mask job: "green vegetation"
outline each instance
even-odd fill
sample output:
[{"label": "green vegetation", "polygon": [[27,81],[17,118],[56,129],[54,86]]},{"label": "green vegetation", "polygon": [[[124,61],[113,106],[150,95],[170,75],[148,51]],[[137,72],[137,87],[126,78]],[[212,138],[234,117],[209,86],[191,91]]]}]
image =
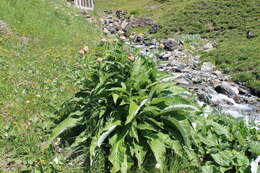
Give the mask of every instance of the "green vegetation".
[{"label": "green vegetation", "polygon": [[[0,20],[5,22],[9,25],[10,29],[9,33],[0,31],[0,132],[0,172],[18,172],[24,169],[40,169],[42,164],[51,164],[54,154],[53,150],[45,151],[41,149],[41,143],[46,140],[46,136],[50,122],[46,112],[53,112],[53,108],[65,100],[71,97],[78,87],[74,84],[77,77],[77,71],[81,60],[77,56],[79,49],[85,45],[93,47],[96,41],[99,37],[99,30],[93,26],[91,26],[81,17],[76,17],[78,12],[62,3],[58,2],[50,1],[28,0],[24,1],[17,0],[1,0],[0,5]],[[68,167],[63,166],[62,169],[66,170]]]},{"label": "green vegetation", "polygon": [[[158,72],[155,64],[151,60],[141,56],[128,55],[120,45],[113,45],[105,44],[104,49],[100,48],[99,53],[92,58],[88,56],[84,65],[85,76],[81,80],[82,88],[74,97],[64,103],[54,116],[57,124],[48,142],[53,142],[59,135],[62,139],[63,143],[76,153],[80,153],[87,157],[86,164],[88,169],[98,172],[95,168],[102,168],[112,173],[143,172],[164,172],[175,173],[183,171],[208,173],[228,171],[242,173],[250,170],[249,162],[260,154],[259,135],[255,129],[249,129],[243,120],[212,114],[205,118],[203,108],[198,106],[190,93],[184,89],[174,85],[172,81],[173,77],[162,72]],[[176,159],[175,164],[179,162],[185,163],[176,167],[173,162],[172,158]]]},{"label": "green vegetation", "polygon": [[[181,32],[183,34],[200,34],[203,38],[216,39],[218,43],[217,49],[207,54],[204,54],[203,59],[205,60],[214,62],[217,66],[225,72],[232,75],[235,81],[242,82],[253,90],[257,94],[259,94],[260,88],[259,82],[260,64],[260,36],[259,26],[260,20],[258,12],[258,1],[254,0],[240,0],[236,1],[230,0],[167,0],[158,1],[160,0],[134,0],[130,1],[122,0],[111,0],[110,4],[105,6],[108,8],[128,10],[130,14],[134,14],[138,16],[146,16],[151,17],[164,27],[155,35],[159,37],[172,36],[177,32]],[[97,0],[97,6],[102,9],[105,0]],[[247,38],[247,33],[248,31],[252,32],[255,37],[250,39]]]},{"label": "green vegetation", "polygon": [[[248,129],[241,120],[219,115],[209,115],[205,118],[203,108],[197,105],[192,95],[184,89],[176,86],[171,82],[172,76],[157,71],[155,64],[148,59],[135,55],[131,56],[122,49],[122,45],[105,43],[95,45],[100,36],[99,29],[87,22],[84,18],[79,16],[79,11],[67,6],[65,2],[44,0],[1,0],[0,5],[0,20],[9,24],[9,31],[0,31],[0,167],[0,172],[102,172],[111,170],[111,172],[135,172],[139,173],[152,172],[164,172],[174,173],[187,172],[191,173],[200,172],[206,173],[221,172],[247,172],[250,168],[249,163],[259,154],[259,132],[254,129]],[[169,26],[165,17],[173,6],[176,12],[184,10],[197,1],[131,0],[110,0],[111,4],[104,0],[97,0],[97,8],[104,4],[99,10],[112,8],[117,9],[123,7],[129,9],[132,14],[145,16],[149,14],[164,25],[167,30],[161,30],[157,37],[170,33],[171,28],[176,28],[181,22],[176,21],[175,25]],[[229,51],[221,51],[221,44],[232,44],[230,35],[234,34],[234,39],[241,39],[235,34],[242,34],[239,29],[235,32],[229,32],[232,28],[226,28],[227,32],[210,34],[206,32],[199,33],[195,36],[188,35],[186,39],[194,43],[202,37],[217,37],[221,41],[218,49],[205,56],[214,59],[216,54],[224,57]],[[230,68],[230,71],[240,71],[233,76],[236,80],[248,82],[251,87],[259,86],[259,77],[256,64],[252,64],[250,71],[236,69]],[[243,37],[245,47],[237,42],[237,46],[241,46],[242,51],[252,50],[250,56],[255,57],[255,46],[247,50],[247,43],[258,45],[257,37],[249,40]],[[259,33],[251,24],[252,33]],[[241,69],[249,67],[249,65],[241,64]],[[241,56],[239,62],[245,61],[245,56]],[[188,27],[183,32],[192,33]],[[216,63],[223,68],[221,64],[224,60]]]}]

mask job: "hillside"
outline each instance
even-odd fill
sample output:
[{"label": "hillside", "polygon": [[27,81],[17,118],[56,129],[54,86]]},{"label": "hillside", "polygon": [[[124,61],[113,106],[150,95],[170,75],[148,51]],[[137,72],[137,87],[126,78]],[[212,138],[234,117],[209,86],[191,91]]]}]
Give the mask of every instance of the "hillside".
[{"label": "hillside", "polygon": [[78,88],[74,83],[77,77],[77,70],[81,61],[77,56],[80,49],[84,46],[94,47],[94,46],[100,35],[99,29],[90,24],[82,17],[76,17],[80,12],[70,7],[65,2],[55,1],[40,1],[36,0],[18,1],[1,0],[0,3],[0,128],[0,172],[19,172],[34,165],[35,169],[40,169],[40,161],[46,161],[50,162],[53,157],[53,150],[43,151],[40,145],[45,140],[50,122],[50,118],[46,114],[55,110],[55,107],[65,100],[71,97]]}]

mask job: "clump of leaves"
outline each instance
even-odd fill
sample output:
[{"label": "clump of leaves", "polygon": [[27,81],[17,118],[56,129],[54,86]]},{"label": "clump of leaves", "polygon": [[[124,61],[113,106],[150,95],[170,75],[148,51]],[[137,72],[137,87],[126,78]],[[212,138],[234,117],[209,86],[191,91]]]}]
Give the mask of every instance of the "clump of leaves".
[{"label": "clump of leaves", "polygon": [[[229,122],[215,116],[206,118],[199,116],[202,112],[202,108],[196,105],[194,99],[191,94],[184,89],[175,85],[172,81],[174,77],[168,75],[157,71],[156,65],[151,60],[141,56],[137,56],[134,58],[129,58],[128,54],[119,46],[119,48],[109,49],[103,53],[102,57],[95,60],[88,59],[88,64],[86,68],[86,75],[82,81],[82,90],[76,93],[75,97],[65,103],[57,113],[58,117],[57,126],[53,131],[50,141],[53,141],[56,137],[61,136],[74,148],[80,147],[87,148],[88,152],[87,156],[91,165],[98,161],[98,153],[103,152],[105,156],[106,169],[113,173],[120,172],[124,173],[138,169],[144,170],[151,164],[162,172],[169,171],[171,167],[167,154],[173,153],[179,157],[188,157],[190,162],[189,165],[199,167],[202,165],[207,165],[202,167],[203,171],[219,170],[245,170],[249,165],[248,157],[252,156],[256,147],[250,149],[249,142],[255,141],[252,136],[255,135],[248,129],[242,128],[238,125],[230,126]],[[200,162],[198,158],[202,158],[205,160]],[[228,154],[233,157],[224,157]],[[254,146],[260,144],[254,142]]]}]

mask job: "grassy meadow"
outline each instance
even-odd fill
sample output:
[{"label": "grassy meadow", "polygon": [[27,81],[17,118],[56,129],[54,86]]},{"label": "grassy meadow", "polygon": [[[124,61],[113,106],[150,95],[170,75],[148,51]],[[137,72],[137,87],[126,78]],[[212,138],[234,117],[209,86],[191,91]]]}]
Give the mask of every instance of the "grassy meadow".
[{"label": "grassy meadow", "polygon": [[99,28],[91,25],[82,17],[76,16],[80,13],[62,1],[40,1],[36,0],[18,1],[1,0],[0,5],[0,20],[9,25],[9,32],[0,31],[0,137],[0,172],[18,172],[25,169],[39,165],[47,160],[47,165],[54,157],[52,150],[44,151],[41,148],[41,143],[46,140],[50,119],[47,114],[55,110],[55,106],[60,105],[63,101],[72,96],[78,87],[74,83],[78,76],[77,70],[81,61],[78,55],[78,51],[86,45],[93,49],[100,36]]}]

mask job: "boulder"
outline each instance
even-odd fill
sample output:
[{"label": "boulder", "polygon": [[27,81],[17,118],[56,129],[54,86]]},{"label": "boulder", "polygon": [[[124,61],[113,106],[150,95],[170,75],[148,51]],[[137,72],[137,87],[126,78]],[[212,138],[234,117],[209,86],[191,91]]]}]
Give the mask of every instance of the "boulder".
[{"label": "boulder", "polygon": [[227,82],[222,82],[221,84],[215,87],[215,90],[219,93],[221,93],[227,95],[231,97],[237,97],[239,93],[239,92],[238,88],[237,88],[233,86],[229,83]]}]

